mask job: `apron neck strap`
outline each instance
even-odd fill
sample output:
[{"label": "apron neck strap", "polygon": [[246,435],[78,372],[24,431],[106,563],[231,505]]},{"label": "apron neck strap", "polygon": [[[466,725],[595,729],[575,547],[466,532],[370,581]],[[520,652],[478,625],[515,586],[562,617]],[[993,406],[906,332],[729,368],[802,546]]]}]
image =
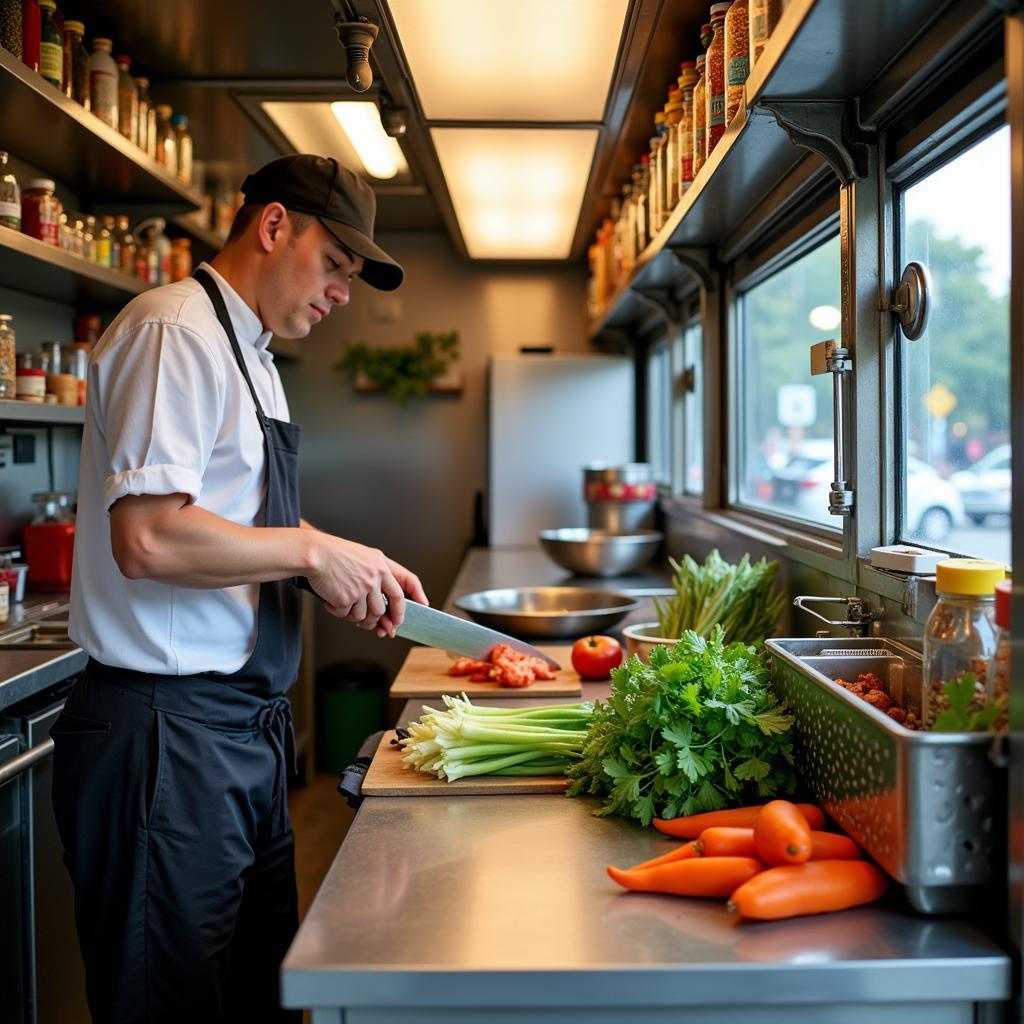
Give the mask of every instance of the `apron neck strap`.
[{"label": "apron neck strap", "polygon": [[227,336],[238,366],[245,380],[254,403],[261,426],[265,429],[267,419],[246,366],[234,328],[221,291],[212,276],[205,269],[199,268],[193,275],[205,290],[211,301],[217,317]]}]

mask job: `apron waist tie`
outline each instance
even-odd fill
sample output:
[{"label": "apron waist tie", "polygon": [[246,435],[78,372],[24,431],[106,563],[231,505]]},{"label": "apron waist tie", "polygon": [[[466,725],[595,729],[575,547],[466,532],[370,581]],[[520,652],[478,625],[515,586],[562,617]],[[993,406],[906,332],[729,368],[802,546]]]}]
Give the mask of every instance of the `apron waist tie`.
[{"label": "apron waist tie", "polygon": [[277,834],[283,834],[287,829],[287,778],[289,767],[294,774],[298,774],[296,740],[290,702],[286,697],[277,697],[266,703],[257,715],[257,726],[265,732],[275,752],[275,791],[273,812],[274,824]]}]

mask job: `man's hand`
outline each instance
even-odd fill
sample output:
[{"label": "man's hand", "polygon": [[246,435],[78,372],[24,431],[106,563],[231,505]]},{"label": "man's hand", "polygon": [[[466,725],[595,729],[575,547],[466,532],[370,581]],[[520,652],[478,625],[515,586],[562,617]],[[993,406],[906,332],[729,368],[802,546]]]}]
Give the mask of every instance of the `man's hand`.
[{"label": "man's hand", "polygon": [[429,603],[417,577],[404,567],[385,556],[381,551],[320,532],[317,539],[317,569],[306,574],[310,585],[324,602],[327,611],[364,629],[373,630],[381,637],[393,637],[404,618],[406,597],[423,604]]}]

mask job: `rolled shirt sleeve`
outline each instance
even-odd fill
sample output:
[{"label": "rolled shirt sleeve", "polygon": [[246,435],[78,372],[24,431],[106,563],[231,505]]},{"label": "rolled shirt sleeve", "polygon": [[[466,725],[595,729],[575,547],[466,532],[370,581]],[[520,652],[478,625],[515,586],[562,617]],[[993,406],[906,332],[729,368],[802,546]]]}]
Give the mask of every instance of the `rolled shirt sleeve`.
[{"label": "rolled shirt sleeve", "polygon": [[141,325],[107,350],[102,359],[91,367],[90,399],[99,398],[99,425],[106,442],[109,464],[104,486],[104,506],[107,510],[123,496],[184,493],[192,503],[199,500],[203,477],[216,441],[224,403],[222,368],[201,335],[179,324],[154,322]]}]

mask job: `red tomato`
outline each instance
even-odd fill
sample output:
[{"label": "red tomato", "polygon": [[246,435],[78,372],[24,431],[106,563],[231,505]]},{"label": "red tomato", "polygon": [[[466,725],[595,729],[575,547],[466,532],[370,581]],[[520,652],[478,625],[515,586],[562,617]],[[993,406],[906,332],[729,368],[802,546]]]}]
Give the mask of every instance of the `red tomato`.
[{"label": "red tomato", "polygon": [[623,657],[623,650],[618,641],[609,636],[590,636],[579,639],[574,645],[571,654],[572,665],[581,678],[588,680],[603,680],[609,678],[611,670],[621,664]]}]

